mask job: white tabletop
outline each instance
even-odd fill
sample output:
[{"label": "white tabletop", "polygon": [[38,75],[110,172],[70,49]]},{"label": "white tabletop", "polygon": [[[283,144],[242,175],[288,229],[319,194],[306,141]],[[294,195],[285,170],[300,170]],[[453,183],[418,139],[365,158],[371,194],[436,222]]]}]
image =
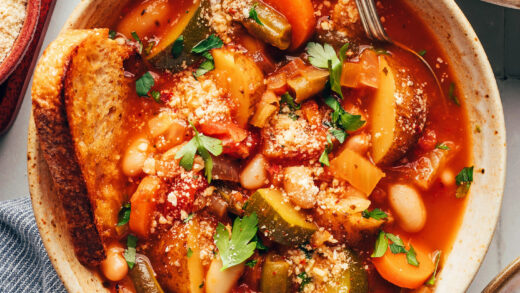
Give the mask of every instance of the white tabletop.
[{"label": "white tabletop", "polygon": [[[481,4],[474,0],[457,0],[470,20],[475,20],[474,25],[485,46],[496,74],[501,79],[497,80],[503,102],[506,122],[508,146],[508,160],[506,186],[501,217],[492,244],[479,272],[468,292],[480,292],[491,279],[505,266],[520,255],[520,229],[520,218],[517,213],[520,209],[520,200],[516,199],[516,194],[520,189],[520,181],[516,179],[520,168],[520,114],[520,79],[502,79],[507,74],[516,76],[520,71],[520,57],[515,54],[508,54],[503,45],[514,39],[508,36],[508,30],[504,31],[504,19],[508,18],[516,23],[520,31],[520,12],[493,7],[487,4]],[[30,92],[28,91],[18,116],[11,130],[4,136],[0,138],[0,200],[24,197],[29,195],[27,180],[26,155],[27,129],[30,113]],[[68,16],[80,0],[58,0],[43,44],[43,49],[47,47],[50,42],[55,39]],[[518,34],[516,34],[516,47],[519,47]],[[497,34],[495,27],[502,30]],[[482,12],[487,16],[481,18]]]}]

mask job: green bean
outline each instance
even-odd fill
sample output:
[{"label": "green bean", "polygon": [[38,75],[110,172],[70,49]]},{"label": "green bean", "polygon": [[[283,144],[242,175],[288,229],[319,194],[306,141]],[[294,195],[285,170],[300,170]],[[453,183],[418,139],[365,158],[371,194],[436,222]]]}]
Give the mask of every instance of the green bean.
[{"label": "green bean", "polygon": [[286,18],[286,17],[281,14],[273,8],[261,2],[255,2],[250,9],[250,17],[243,20],[242,23],[251,35],[282,50],[289,48],[291,41],[291,35],[292,27]]}]

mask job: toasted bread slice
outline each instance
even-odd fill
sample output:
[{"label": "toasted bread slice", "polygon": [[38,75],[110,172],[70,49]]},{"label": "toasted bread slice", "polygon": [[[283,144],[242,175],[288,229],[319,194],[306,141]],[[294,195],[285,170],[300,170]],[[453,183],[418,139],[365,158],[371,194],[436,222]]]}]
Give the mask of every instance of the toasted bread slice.
[{"label": "toasted bread slice", "polygon": [[75,30],[62,33],[45,51],[39,61],[35,71],[32,89],[33,113],[41,148],[50,170],[58,196],[63,205],[75,251],[80,262],[86,265],[98,265],[105,257],[105,252],[95,225],[86,186],[77,160],[66,114],[63,96],[63,82],[72,57],[79,44],[101,32],[94,30]]},{"label": "toasted bread slice", "polygon": [[124,73],[123,62],[136,52],[134,48],[122,42],[108,38],[108,28],[97,33],[80,44],[74,53],[64,83],[64,94],[68,120],[77,157],[88,191],[96,225],[102,241],[105,246],[118,238],[122,231],[116,227],[118,222],[118,214],[124,201],[128,196],[124,192],[127,181],[122,172],[120,162],[122,153],[125,148],[126,129],[123,125],[124,119],[129,111],[127,100],[135,90],[133,86],[133,79],[125,78]]}]

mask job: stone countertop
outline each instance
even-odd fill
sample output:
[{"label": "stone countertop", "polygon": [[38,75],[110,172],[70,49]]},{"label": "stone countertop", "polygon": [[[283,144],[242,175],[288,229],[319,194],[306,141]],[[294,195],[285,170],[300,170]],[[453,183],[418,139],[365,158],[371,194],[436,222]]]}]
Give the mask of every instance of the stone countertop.
[{"label": "stone countertop", "polygon": [[[496,232],[487,255],[468,292],[480,292],[491,279],[504,267],[520,255],[520,235],[518,228],[520,224],[520,217],[516,216],[520,208],[520,201],[515,198],[516,194],[520,188],[520,182],[517,178],[520,167],[520,114],[520,78],[520,64],[520,11],[502,8],[474,0],[456,0],[474,27],[485,48],[496,76],[502,99],[504,109],[507,133],[508,153],[506,186],[501,215]],[[30,92],[28,90],[19,114],[11,130],[4,136],[0,138],[0,201],[29,195],[26,162],[27,129],[30,113]],[[43,44],[43,49],[47,47],[50,42],[55,39],[69,15],[80,0],[58,0]]]}]

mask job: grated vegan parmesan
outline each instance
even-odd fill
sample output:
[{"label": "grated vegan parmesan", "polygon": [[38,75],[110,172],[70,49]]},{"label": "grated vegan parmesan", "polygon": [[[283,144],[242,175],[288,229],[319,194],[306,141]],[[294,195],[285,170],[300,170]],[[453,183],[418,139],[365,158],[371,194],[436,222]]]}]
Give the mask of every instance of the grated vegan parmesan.
[{"label": "grated vegan parmesan", "polygon": [[0,64],[8,56],[20,32],[26,17],[27,0],[1,0],[0,3]]}]

